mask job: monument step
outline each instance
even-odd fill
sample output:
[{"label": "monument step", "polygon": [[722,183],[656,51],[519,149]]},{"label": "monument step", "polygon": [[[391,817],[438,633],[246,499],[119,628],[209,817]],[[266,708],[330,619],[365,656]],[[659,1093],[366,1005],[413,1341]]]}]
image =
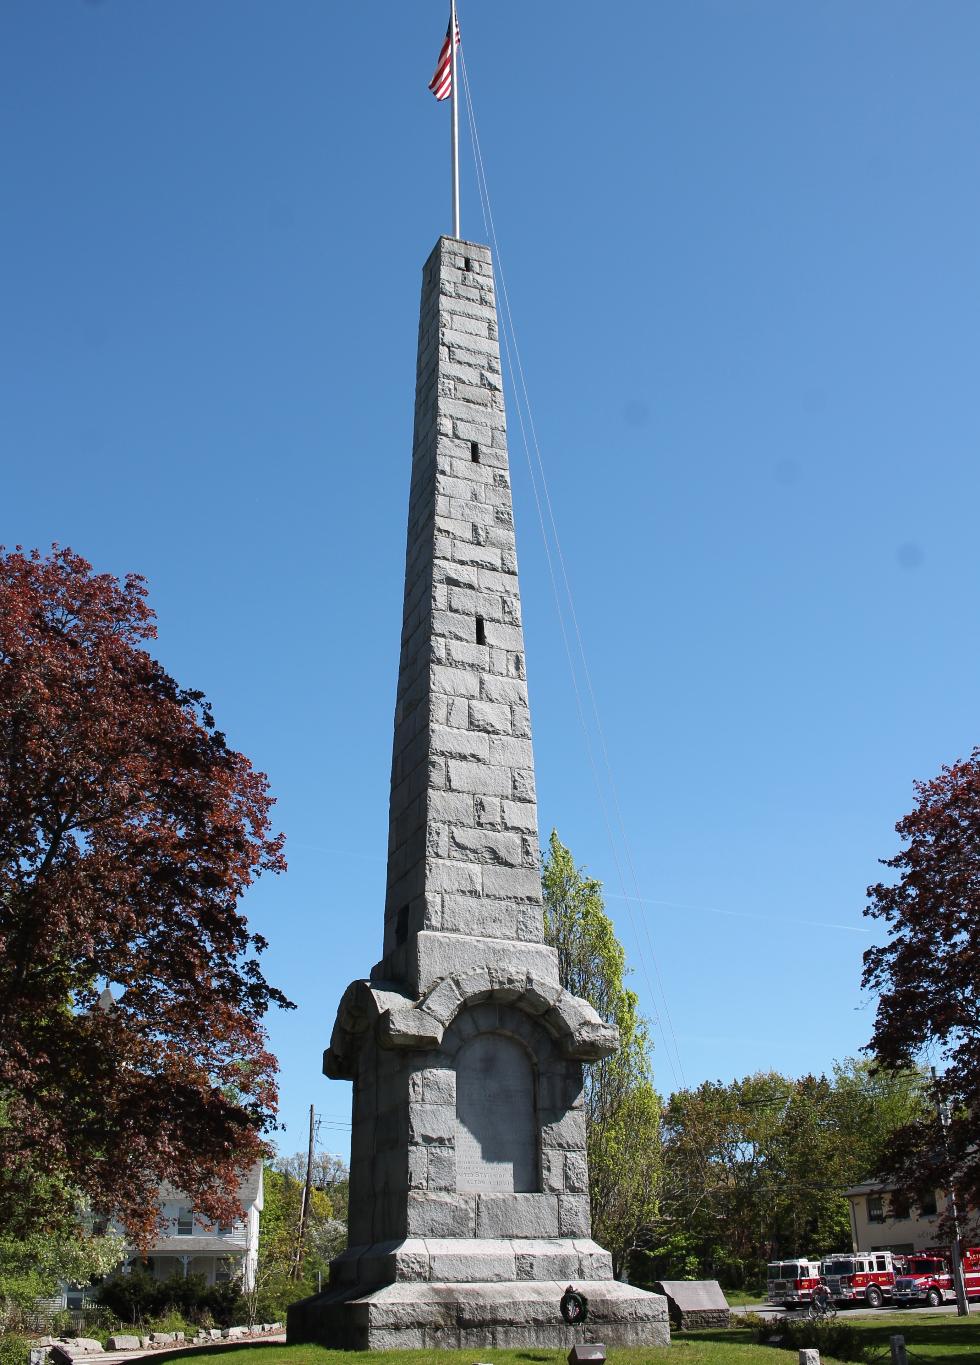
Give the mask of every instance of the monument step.
[{"label": "monument step", "polygon": [[575,1289],[587,1297],[589,1314],[585,1325],[568,1327],[560,1316],[559,1302],[569,1280],[481,1283],[396,1283],[355,1298],[359,1290],[339,1288],[296,1303],[289,1308],[289,1342],[310,1341],[338,1349],[436,1349],[540,1347],[563,1348],[590,1342],[618,1345],[669,1346],[670,1336],[665,1298],[613,1280],[574,1281]]},{"label": "monument step", "polygon": [[363,1287],[396,1283],[422,1284],[429,1282],[456,1283],[528,1281],[613,1281],[611,1255],[590,1239],[505,1239],[413,1238],[349,1249],[331,1263],[331,1286],[359,1285]]}]

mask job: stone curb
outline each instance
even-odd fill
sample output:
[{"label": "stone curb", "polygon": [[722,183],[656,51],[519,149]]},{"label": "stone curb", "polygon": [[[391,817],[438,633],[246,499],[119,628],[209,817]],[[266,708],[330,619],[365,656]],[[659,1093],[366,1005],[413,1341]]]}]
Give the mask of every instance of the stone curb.
[{"label": "stone curb", "polygon": [[[93,1341],[83,1346],[73,1343],[90,1339],[57,1340],[33,1347],[30,1354],[30,1365],[81,1365],[101,1365],[105,1362],[124,1362],[150,1357],[161,1360],[206,1353],[235,1346],[285,1341],[285,1330],[282,1322],[253,1328],[208,1329],[217,1333],[212,1337],[197,1337],[185,1343],[181,1333],[152,1333],[137,1339],[141,1342],[137,1349],[123,1348],[105,1351]],[[125,1335],[116,1333],[118,1340]]]}]

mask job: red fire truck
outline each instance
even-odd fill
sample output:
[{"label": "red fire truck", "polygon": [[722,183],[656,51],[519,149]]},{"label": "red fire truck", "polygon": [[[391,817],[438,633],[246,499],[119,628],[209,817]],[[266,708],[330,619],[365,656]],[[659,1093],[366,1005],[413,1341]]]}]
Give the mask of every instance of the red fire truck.
[{"label": "red fire truck", "polygon": [[962,1249],[962,1265],[967,1296],[969,1298],[980,1298],[980,1247],[976,1246]]},{"label": "red fire truck", "polygon": [[907,1256],[904,1271],[896,1277],[894,1297],[897,1303],[908,1306],[914,1303],[925,1303],[933,1307],[955,1298],[953,1280],[946,1258],[935,1254],[921,1253],[912,1253]]},{"label": "red fire truck", "polygon": [[[908,1307],[915,1303],[937,1306],[944,1302],[955,1300],[955,1290],[947,1250],[943,1248],[932,1248],[923,1253],[912,1253],[907,1256],[905,1271],[896,1278],[895,1301]],[[980,1247],[964,1248],[962,1259],[965,1286],[968,1298],[980,1297]]]},{"label": "red fire truck", "polygon": [[905,1258],[886,1251],[869,1252],[845,1253],[824,1258],[821,1263],[821,1276],[835,1302],[842,1304],[864,1304],[875,1309],[894,1296],[896,1277],[904,1271]]},{"label": "red fire truck", "polygon": [[803,1258],[797,1258],[793,1260],[769,1263],[767,1267],[767,1301],[793,1310],[798,1304],[811,1303],[813,1291],[820,1283],[820,1265],[819,1261]]}]

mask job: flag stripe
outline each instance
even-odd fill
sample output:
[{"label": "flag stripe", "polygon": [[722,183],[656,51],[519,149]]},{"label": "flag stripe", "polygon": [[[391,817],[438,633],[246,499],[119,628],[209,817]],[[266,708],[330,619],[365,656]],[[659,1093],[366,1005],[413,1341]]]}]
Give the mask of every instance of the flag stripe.
[{"label": "flag stripe", "polygon": [[[442,101],[449,97],[452,91],[452,57],[450,43],[450,32],[447,27],[447,33],[440,51],[436,69],[428,87],[438,101]],[[460,45],[460,35],[458,23],[456,29],[456,46]]]}]

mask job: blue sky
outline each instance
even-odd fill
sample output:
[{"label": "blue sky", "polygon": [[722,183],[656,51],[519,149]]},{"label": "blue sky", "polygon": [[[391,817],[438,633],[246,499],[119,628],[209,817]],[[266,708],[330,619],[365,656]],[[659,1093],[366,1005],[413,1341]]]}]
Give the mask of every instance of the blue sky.
[{"label": "blue sky", "polygon": [[[615,784],[594,782],[562,639],[511,391],[511,446],[542,834],[553,828],[605,886],[657,1044],[654,1066],[662,1089],[774,1067],[796,1075],[857,1051],[870,1034],[871,1008],[859,991],[863,890],[898,843],[892,826],[912,803],[912,781],[969,752],[977,736],[978,475],[980,7],[968,0],[929,5],[893,0],[676,0],[603,6],[460,2],[461,24],[503,260],[554,510]],[[270,1023],[281,1064],[286,1151],[302,1146],[305,1107],[315,1102],[326,1148],[345,1151],[350,1088],[318,1074],[340,993],[380,956],[392,712],[400,619],[420,266],[448,222],[448,113],[425,90],[447,22],[442,0],[342,5],[323,0],[7,0],[0,10],[2,482],[0,544],[69,544],[104,570],[144,572],[160,622],[159,654],[179,680],[205,689],[229,738],[271,776],[291,869],[249,895],[251,921],[270,941],[266,971],[300,1006]],[[463,174],[463,235],[484,239],[469,155]]]}]

